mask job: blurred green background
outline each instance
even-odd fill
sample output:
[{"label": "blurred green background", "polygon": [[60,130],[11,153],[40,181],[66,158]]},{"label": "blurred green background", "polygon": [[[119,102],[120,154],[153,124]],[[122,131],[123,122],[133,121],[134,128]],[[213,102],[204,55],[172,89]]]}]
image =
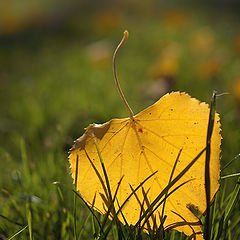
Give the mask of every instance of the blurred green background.
[{"label": "blurred green background", "polygon": [[[0,202],[0,213],[24,223],[24,213],[21,214],[12,209],[11,195],[19,205],[23,201],[25,195],[36,196],[49,207],[41,206],[41,214],[54,220],[53,210],[58,200],[53,182],[58,180],[62,185],[65,196],[71,198],[72,181],[69,172],[67,153],[74,140],[84,132],[84,127],[91,123],[101,123],[115,117],[127,117],[127,112],[115,88],[112,72],[112,53],[122,37],[123,32],[126,28],[130,34],[127,44],[121,49],[117,62],[118,74],[122,88],[134,112],[137,113],[157,100],[164,94],[171,91],[183,91],[202,101],[210,102],[213,89],[220,93],[228,93],[217,98],[217,110],[220,114],[223,133],[221,161],[223,165],[239,153],[240,131],[240,11],[240,5],[235,1],[195,1],[168,1],[143,0],[97,1],[54,0],[50,2],[45,0],[31,1],[26,0],[22,1],[13,0],[0,2],[0,165],[1,169],[0,184],[2,195]],[[16,228],[0,217],[0,230],[8,236]],[[224,173],[239,172],[240,164],[236,162]],[[42,216],[35,216],[37,222]]]}]

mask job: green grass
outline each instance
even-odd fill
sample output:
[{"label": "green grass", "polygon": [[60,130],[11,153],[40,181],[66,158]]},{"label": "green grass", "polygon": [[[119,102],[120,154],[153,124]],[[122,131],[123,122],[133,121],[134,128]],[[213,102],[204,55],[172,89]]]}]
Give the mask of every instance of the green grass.
[{"label": "green grass", "polygon": [[[143,9],[139,8],[129,10],[115,28],[100,31],[93,17],[99,13],[91,9],[89,18],[87,12],[80,17],[75,16],[64,25],[61,30],[49,31],[31,29],[20,34],[7,37],[1,36],[0,41],[1,52],[0,57],[1,70],[0,75],[0,165],[1,169],[0,182],[0,238],[23,239],[99,239],[104,235],[99,229],[104,222],[104,233],[108,232],[108,239],[133,238],[154,239],[155,235],[148,235],[131,226],[120,224],[116,221],[111,222],[106,218],[88,208],[82,200],[73,190],[75,189],[69,173],[68,152],[74,140],[84,132],[84,127],[93,122],[102,123],[114,117],[126,117],[127,113],[114,85],[111,66],[111,55],[125,28],[129,30],[130,36],[126,46],[119,55],[118,72],[123,90],[135,114],[158,99],[144,95],[144,89],[155,81],[149,71],[167,46],[178,46],[181,52],[178,69],[172,76],[174,82],[167,91],[177,90],[184,91],[201,100],[208,102],[213,91],[231,93],[217,98],[217,110],[220,114],[223,133],[221,160],[222,170],[221,187],[210,210],[210,225],[211,239],[240,239],[239,180],[238,176],[224,177],[232,174],[239,173],[240,165],[238,157],[240,136],[239,130],[239,101],[233,92],[233,82],[240,74],[239,53],[234,49],[233,42],[239,31],[239,17],[232,12],[214,12],[214,22],[211,18],[213,11],[203,8],[185,8],[186,15],[190,15],[188,23],[178,28],[169,27],[164,21],[163,14],[166,10],[166,6],[152,9],[146,18],[142,19]],[[204,28],[209,29],[215,41],[206,54],[194,54],[190,48],[192,36]],[[111,53],[104,64],[98,64],[90,60],[88,50],[90,44],[103,39],[107,39]],[[217,55],[223,63],[218,71],[212,75],[200,75],[196,67]],[[175,231],[163,233],[160,226],[158,233],[166,239],[187,239],[184,235]],[[87,26],[81,25],[82,18],[86,20]],[[222,168],[234,158],[230,166]],[[167,189],[163,196],[169,194]]]}]

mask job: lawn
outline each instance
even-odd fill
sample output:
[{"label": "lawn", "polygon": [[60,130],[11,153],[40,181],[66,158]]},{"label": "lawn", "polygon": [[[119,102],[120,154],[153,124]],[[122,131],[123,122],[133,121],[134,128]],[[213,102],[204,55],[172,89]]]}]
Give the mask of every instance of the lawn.
[{"label": "lawn", "polygon": [[[103,123],[113,118],[129,117],[115,86],[112,71],[112,55],[122,36],[123,31],[127,29],[130,35],[127,44],[121,49],[117,62],[118,76],[125,95],[135,114],[152,104],[167,92],[176,91],[186,92],[192,96],[204,102],[210,103],[213,90],[217,91],[216,110],[220,114],[222,133],[221,158],[221,168],[234,159],[230,166],[221,171],[221,177],[240,172],[239,154],[240,130],[240,18],[237,9],[200,5],[191,5],[187,1],[181,6],[175,2],[168,5],[152,1],[137,4],[133,1],[124,1],[111,5],[107,1],[101,6],[88,3],[78,6],[66,16],[59,15],[60,20],[53,23],[47,22],[34,24],[29,20],[14,30],[7,20],[5,29],[13,29],[0,34],[0,165],[1,169],[0,182],[1,195],[0,202],[0,239],[93,239],[98,230],[96,221],[83,202],[73,191],[75,189],[70,173],[68,158],[68,152],[75,140],[84,133],[84,128],[93,123]],[[212,239],[240,239],[239,181],[238,176],[220,179],[221,187],[212,206]],[[165,239],[188,239],[184,235],[173,231],[166,234]],[[113,225],[108,239],[117,239],[117,226]],[[42,14],[58,15],[53,10]],[[104,217],[95,212],[102,222]],[[149,235],[143,234],[143,239],[149,239]],[[127,232],[128,228],[124,226],[122,232]]]}]

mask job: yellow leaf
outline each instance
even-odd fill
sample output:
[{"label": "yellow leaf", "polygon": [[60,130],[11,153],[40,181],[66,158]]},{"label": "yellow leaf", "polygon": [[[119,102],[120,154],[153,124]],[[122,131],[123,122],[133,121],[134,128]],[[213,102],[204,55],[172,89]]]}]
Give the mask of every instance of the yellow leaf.
[{"label": "yellow leaf", "polygon": [[[178,174],[205,148],[209,113],[209,105],[192,98],[186,93],[173,92],[165,95],[154,104],[133,117],[122,119],[113,119],[101,125],[95,124],[90,125],[85,132],[75,143],[70,153],[69,160],[71,167],[71,173],[77,188],[83,197],[90,205],[94,202],[94,208],[104,214],[108,208],[106,200],[107,196],[100,179],[105,180],[95,143],[97,142],[108,176],[112,193],[114,193],[122,176],[123,177],[117,197],[120,206],[132,192],[131,187],[135,188],[153,172],[159,171],[142,186],[147,194],[147,199],[151,203],[168,184],[172,169],[178,154],[182,148],[182,151],[173,176]],[[173,228],[184,233],[189,236],[196,233],[196,239],[203,239],[201,223],[197,217],[187,207],[192,204],[202,214],[206,209],[205,191],[204,184],[205,152],[171,190],[185,181],[192,180],[175,191],[167,200],[165,207],[166,220],[164,224],[164,230]],[[216,112],[211,144],[210,174],[211,180],[211,202],[219,188],[218,182],[220,167],[219,159],[221,139],[220,133],[220,120]],[[143,192],[140,188],[129,200],[122,211],[129,224],[135,224],[140,217],[141,207],[138,201],[142,203],[144,198]],[[162,205],[155,213],[158,226],[160,223],[159,215],[162,211]],[[118,220],[123,221],[120,215]],[[97,169],[100,176],[95,173]],[[119,209],[116,202],[115,207]],[[148,208],[145,203],[144,208]]]}]

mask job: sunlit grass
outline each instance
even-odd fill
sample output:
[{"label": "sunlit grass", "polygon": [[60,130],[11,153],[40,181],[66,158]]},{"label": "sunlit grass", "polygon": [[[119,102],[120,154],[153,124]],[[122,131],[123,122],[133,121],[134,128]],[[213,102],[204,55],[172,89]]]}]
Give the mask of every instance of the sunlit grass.
[{"label": "sunlit grass", "polygon": [[[160,13],[143,22],[141,15],[135,14],[134,18],[128,16],[124,21],[124,29],[117,28],[111,32],[99,32],[92,25],[91,34],[74,28],[71,38],[65,33],[31,35],[31,30],[25,43],[24,37],[14,40],[14,36],[7,45],[1,38],[0,111],[0,165],[1,169],[0,186],[0,237],[11,239],[91,239],[100,237],[100,227],[92,213],[73,191],[74,187],[69,172],[67,153],[74,139],[81,135],[88,124],[94,122],[104,122],[114,117],[126,117],[125,110],[114,86],[111,67],[111,57],[106,65],[99,65],[89,59],[87,49],[91,43],[107,38],[112,49],[126,27],[131,33],[127,48],[120,57],[119,77],[124,91],[135,114],[156,100],[145,97],[143,93],[146,85],[155,81],[149,73],[152,66],[161,58],[165,47],[177,46],[181,54],[178,60],[178,71],[172,72],[174,83],[167,91],[176,90],[185,91],[202,100],[208,101],[213,90],[231,93],[217,98],[217,111],[220,112],[223,133],[222,156],[221,161],[223,167],[236,155],[235,161],[221,172],[221,187],[211,208],[211,239],[238,239],[240,235],[239,225],[240,215],[238,204],[239,196],[239,161],[238,157],[240,136],[239,131],[239,103],[234,97],[232,89],[232,80],[239,76],[239,56],[234,44],[239,28],[237,23],[226,17],[226,25],[218,23],[223,21],[219,16],[212,25],[207,17],[202,17],[201,12],[191,15],[191,10],[189,14],[191,21],[179,29],[166,25]],[[108,231],[109,239],[119,239],[119,228],[122,235],[130,238],[154,239],[154,235],[149,236],[132,226],[117,224],[94,211],[95,215]],[[190,41],[203,32],[208,32],[208,36],[215,41],[206,55],[193,53],[194,43]],[[187,239],[184,235],[175,231],[165,234],[165,239]],[[216,72],[214,68],[215,59],[221,62]],[[198,71],[206,71],[201,75]],[[228,30],[231,23],[233,28]],[[75,28],[73,23],[70,27]]]}]

